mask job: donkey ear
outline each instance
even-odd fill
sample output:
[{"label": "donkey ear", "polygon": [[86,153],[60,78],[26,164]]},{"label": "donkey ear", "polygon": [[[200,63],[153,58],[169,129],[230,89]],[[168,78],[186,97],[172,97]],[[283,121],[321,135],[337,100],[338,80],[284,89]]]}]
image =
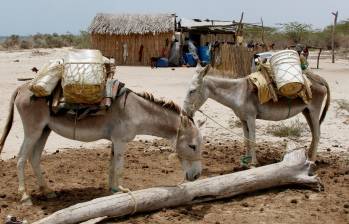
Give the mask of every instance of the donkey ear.
[{"label": "donkey ear", "polygon": [[181,129],[184,129],[190,126],[190,122],[187,116],[181,116]]},{"label": "donkey ear", "polygon": [[211,66],[209,63],[208,65],[206,65],[203,69],[202,74],[203,72],[203,76],[207,75],[208,71],[210,70]]},{"label": "donkey ear", "polygon": [[203,70],[203,69],[200,63],[197,63],[195,70],[197,74],[201,75],[201,74]]}]

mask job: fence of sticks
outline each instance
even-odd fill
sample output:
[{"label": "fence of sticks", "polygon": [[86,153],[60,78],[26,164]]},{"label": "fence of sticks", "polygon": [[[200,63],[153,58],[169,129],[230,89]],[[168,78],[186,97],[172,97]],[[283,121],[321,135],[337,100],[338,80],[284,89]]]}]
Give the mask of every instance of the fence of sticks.
[{"label": "fence of sticks", "polygon": [[[173,33],[170,32],[166,33],[160,33],[155,35],[151,34],[142,34],[119,35],[97,34],[91,34],[93,48],[101,50],[104,56],[109,57],[113,57],[115,60],[117,65],[142,65],[146,66],[151,64],[151,57],[159,57],[166,46],[166,39],[171,40]],[[124,48],[127,48],[127,56],[126,61],[124,58]]]},{"label": "fence of sticks", "polygon": [[213,50],[212,55],[212,68],[210,74],[212,75],[216,75],[229,78],[238,78],[247,76],[251,73],[251,69],[253,56],[255,52],[250,50],[246,47],[233,45],[225,43],[226,44],[221,44]]}]

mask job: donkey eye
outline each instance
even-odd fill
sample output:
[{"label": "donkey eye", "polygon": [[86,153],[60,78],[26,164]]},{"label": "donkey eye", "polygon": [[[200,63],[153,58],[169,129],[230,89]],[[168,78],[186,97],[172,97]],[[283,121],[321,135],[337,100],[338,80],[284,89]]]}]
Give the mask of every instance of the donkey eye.
[{"label": "donkey eye", "polygon": [[194,89],[192,90],[191,91],[190,89],[189,94],[193,94],[196,90]]},{"label": "donkey eye", "polygon": [[192,144],[188,145],[192,150],[193,148],[193,151],[196,151],[196,145],[190,145]]}]

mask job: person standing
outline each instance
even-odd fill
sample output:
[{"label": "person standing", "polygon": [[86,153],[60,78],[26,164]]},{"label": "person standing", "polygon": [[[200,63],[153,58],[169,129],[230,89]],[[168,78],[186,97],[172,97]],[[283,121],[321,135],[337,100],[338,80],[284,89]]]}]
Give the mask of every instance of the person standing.
[{"label": "person standing", "polygon": [[[200,60],[198,54],[198,50],[193,41],[186,37],[184,46],[188,48],[188,53],[185,58],[187,59],[187,60],[185,60],[187,65],[194,66],[198,63],[200,63]],[[188,63],[190,60],[187,58],[191,56],[194,59],[195,63],[195,64]]]},{"label": "person standing", "polygon": [[295,48],[295,49],[297,52],[300,58],[300,62],[302,70],[306,70],[308,68],[309,64],[307,60],[307,59],[302,52],[303,52],[303,46],[301,44],[297,44]]}]

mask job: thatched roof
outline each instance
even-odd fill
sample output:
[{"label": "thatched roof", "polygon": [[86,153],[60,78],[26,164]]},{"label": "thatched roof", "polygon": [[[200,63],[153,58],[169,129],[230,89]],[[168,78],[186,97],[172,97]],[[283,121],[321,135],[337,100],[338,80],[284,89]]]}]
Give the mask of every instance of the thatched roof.
[{"label": "thatched roof", "polygon": [[88,30],[92,33],[105,34],[127,35],[130,34],[143,34],[152,33],[154,34],[159,33],[170,32],[174,31],[174,21],[175,17],[170,14],[112,14],[100,13],[95,16]]}]

